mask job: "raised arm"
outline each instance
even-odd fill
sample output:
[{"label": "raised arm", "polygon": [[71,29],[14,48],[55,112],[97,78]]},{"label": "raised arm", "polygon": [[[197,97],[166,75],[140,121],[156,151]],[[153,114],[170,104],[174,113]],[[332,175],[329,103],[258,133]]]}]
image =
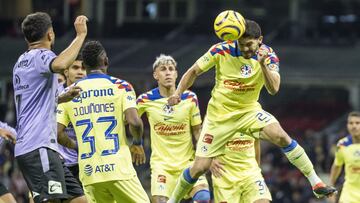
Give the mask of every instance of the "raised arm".
[{"label": "raised arm", "polygon": [[186,71],[186,72],[182,77],[174,94],[175,95],[170,96],[168,100],[169,105],[175,105],[179,103],[181,99],[180,95],[186,90],[192,86],[197,77],[203,73],[203,72],[197,64],[195,62],[191,68]]},{"label": "raised arm", "polygon": [[87,27],[86,23],[89,19],[85,16],[82,15],[77,17],[74,23],[74,26],[77,34],[75,38],[69,46],[61,53],[55,58],[51,65],[51,70],[54,72],[61,72],[71,65],[76,58],[79,52],[86,37],[87,33]]},{"label": "raised arm", "polygon": [[269,94],[274,95],[279,91],[281,79],[280,74],[279,74],[277,65],[273,64],[267,64],[266,60],[271,60],[268,58],[269,52],[269,50],[261,48],[259,50],[258,56],[258,60],[261,66],[262,71],[264,76],[265,82],[265,86]]}]

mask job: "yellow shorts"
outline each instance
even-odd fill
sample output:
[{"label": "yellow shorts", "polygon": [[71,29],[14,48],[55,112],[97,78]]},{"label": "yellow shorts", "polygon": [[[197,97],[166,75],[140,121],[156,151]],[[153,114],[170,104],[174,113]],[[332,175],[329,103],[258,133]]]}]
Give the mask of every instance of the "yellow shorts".
[{"label": "yellow shorts", "polygon": [[359,188],[346,188],[346,187],[342,189],[339,200],[339,203],[359,203],[360,199]]},{"label": "yellow shorts", "polygon": [[211,121],[205,118],[203,126],[197,146],[196,152],[196,156],[203,157],[215,157],[220,155],[224,153],[225,147],[226,142],[230,140],[237,132],[241,132],[248,135],[252,136],[257,139],[259,138],[259,133],[262,128],[270,124],[278,122],[274,116],[269,113],[261,109],[259,110],[250,111],[227,120],[219,121]]},{"label": "yellow shorts", "polygon": [[91,184],[84,187],[84,191],[88,202],[93,203],[113,203],[117,202],[138,203],[149,203],[150,201],[137,176],[133,178],[128,180],[122,180],[110,181],[98,183]]},{"label": "yellow shorts", "polygon": [[270,192],[261,174],[257,176],[254,176],[249,178],[248,180],[236,182],[228,187],[218,187],[217,185],[213,185],[214,193],[214,202],[218,202],[239,203],[251,203],[257,200],[264,199],[272,200]]},{"label": "yellow shorts", "polygon": [[[172,193],[175,188],[177,181],[180,175],[182,175],[183,170],[175,171],[169,171],[158,169],[152,169],[151,172],[151,195],[154,196],[164,196],[170,198],[170,197]],[[193,187],[195,187],[203,184],[208,185],[207,179],[206,179],[205,175],[201,175],[198,180]],[[184,197],[185,199],[192,198],[189,194]]]}]

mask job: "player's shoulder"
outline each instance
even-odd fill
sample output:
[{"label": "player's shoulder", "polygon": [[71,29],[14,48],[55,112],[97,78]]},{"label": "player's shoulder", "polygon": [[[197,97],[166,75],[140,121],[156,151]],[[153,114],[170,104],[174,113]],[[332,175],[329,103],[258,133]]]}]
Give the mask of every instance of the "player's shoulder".
[{"label": "player's shoulder", "polygon": [[139,95],[137,99],[137,104],[141,104],[148,103],[152,101],[155,101],[159,99],[163,98],[160,94],[160,92],[158,88],[153,88],[155,89],[152,89],[146,92]]},{"label": "player's shoulder", "polygon": [[121,79],[111,76],[109,76],[109,80],[119,89],[125,90],[127,92],[135,90],[133,88],[133,87],[130,82],[129,82],[125,80]]},{"label": "player's shoulder", "polygon": [[230,56],[237,57],[241,54],[238,48],[238,44],[236,40],[234,41],[225,41],[215,44],[209,49],[209,53],[213,56]]},{"label": "player's shoulder", "polygon": [[[103,83],[104,82],[103,79],[116,87],[121,90],[129,91],[133,91],[133,86],[128,81],[121,79],[105,74],[101,74],[97,73],[96,74],[92,73],[94,74],[90,74],[83,78],[77,81],[75,84],[81,86],[82,84],[83,83],[93,79],[100,79],[99,83]],[[90,81],[93,82],[97,82],[95,81]]]},{"label": "player's shoulder", "polygon": [[349,135],[345,137],[340,139],[337,143],[337,147],[339,148],[343,147],[347,147],[351,145],[353,142],[351,135]]},{"label": "player's shoulder", "polygon": [[43,48],[39,49],[33,49],[29,51],[29,55],[36,58],[41,60],[45,62],[44,63],[48,60],[50,60],[55,57],[56,57],[56,54],[51,50]]},{"label": "player's shoulder", "polygon": [[186,91],[185,90],[181,96],[181,100],[188,100],[195,103],[197,106],[198,104],[198,100],[197,96],[193,91],[187,90]]}]

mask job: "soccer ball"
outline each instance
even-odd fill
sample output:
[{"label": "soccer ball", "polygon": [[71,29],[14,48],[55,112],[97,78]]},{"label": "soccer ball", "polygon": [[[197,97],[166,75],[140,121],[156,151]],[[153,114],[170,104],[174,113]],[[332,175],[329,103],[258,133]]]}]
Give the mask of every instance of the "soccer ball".
[{"label": "soccer ball", "polygon": [[245,32],[246,27],[246,23],[245,20],[241,14],[235,11],[231,10],[228,10],[221,12],[216,18],[214,22],[214,29],[216,34],[220,39],[225,41],[229,40],[233,41],[239,39]]}]

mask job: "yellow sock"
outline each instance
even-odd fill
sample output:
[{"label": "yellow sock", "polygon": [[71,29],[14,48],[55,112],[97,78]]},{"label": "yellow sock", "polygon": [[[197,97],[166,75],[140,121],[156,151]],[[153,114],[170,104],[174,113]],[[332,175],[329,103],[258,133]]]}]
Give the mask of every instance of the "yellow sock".
[{"label": "yellow sock", "polygon": [[194,184],[196,183],[197,179],[195,179],[191,178],[189,171],[189,168],[187,168],[180,176],[177,182],[177,184],[168,202],[171,203],[177,203],[181,201],[186,194],[188,194],[193,187]]},{"label": "yellow sock", "polygon": [[314,170],[312,162],[311,162],[303,148],[299,145],[297,143],[294,139],[291,144],[289,146],[282,149],[285,154],[290,162],[302,172],[308,179],[312,186],[316,185],[317,183],[321,182],[321,179],[319,178]]}]

